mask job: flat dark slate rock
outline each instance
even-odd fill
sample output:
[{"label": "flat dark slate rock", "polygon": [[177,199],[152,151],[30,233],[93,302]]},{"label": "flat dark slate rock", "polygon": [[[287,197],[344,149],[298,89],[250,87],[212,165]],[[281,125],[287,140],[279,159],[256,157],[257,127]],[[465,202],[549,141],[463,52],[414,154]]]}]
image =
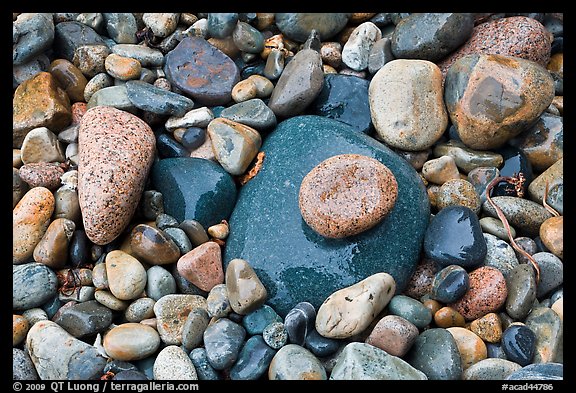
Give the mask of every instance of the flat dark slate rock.
[{"label": "flat dark slate rock", "polygon": [[212,106],[227,104],[231,99],[231,94],[233,86],[240,81],[240,72],[237,66],[228,56],[204,39],[199,37],[186,37],[171,51],[165,57],[164,73],[169,81],[200,104]]},{"label": "flat dark slate rock", "polygon": [[[402,291],[416,267],[430,211],[429,201],[423,184],[415,170],[403,159],[383,144],[339,121],[318,116],[297,116],[281,122],[271,133],[261,148],[266,154],[261,171],[240,190],[238,201],[229,222],[232,230],[227,240],[224,258],[225,267],[234,258],[244,258],[254,269],[268,291],[268,303],[283,317],[293,306],[302,301],[310,302],[316,309],[331,294],[337,290],[351,285],[377,272],[387,272],[394,277],[398,291]],[[341,154],[360,154],[379,160],[392,171],[398,183],[398,196],[395,206],[387,217],[373,228],[357,235],[342,239],[328,239],[314,232],[303,220],[298,204],[298,193],[303,177],[314,167],[327,158]]]},{"label": "flat dark slate rock", "polygon": [[56,55],[72,62],[75,49],[82,45],[101,44],[105,44],[103,38],[92,28],[82,23],[75,21],[69,21],[67,22],[62,22],[55,25],[55,29],[53,47]]},{"label": "flat dark slate rock", "polygon": [[126,81],[126,87],[128,98],[135,107],[150,112],[162,115],[178,116],[182,116],[194,107],[194,102],[189,98],[173,92],[162,89],[144,81],[136,80]]}]

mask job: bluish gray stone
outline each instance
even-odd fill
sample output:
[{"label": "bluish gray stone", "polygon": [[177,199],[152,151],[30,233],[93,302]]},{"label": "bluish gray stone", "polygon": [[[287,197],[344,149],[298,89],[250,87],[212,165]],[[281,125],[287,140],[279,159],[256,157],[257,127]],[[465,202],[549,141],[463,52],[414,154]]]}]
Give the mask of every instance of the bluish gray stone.
[{"label": "bluish gray stone", "polygon": [[237,48],[242,52],[254,54],[260,54],[264,48],[264,36],[259,30],[247,23],[242,21],[238,21],[235,26],[232,35],[233,40]]},{"label": "bluish gray stone", "polygon": [[97,106],[111,106],[115,108],[135,114],[139,111],[129,98],[128,95],[126,85],[110,86],[97,90],[90,98],[87,104],[87,109]]},{"label": "bluish gray stone", "polygon": [[209,37],[222,38],[228,37],[232,34],[237,23],[239,17],[238,13],[209,13],[207,17],[207,33]]},{"label": "bluish gray stone", "polygon": [[473,364],[463,372],[462,379],[465,380],[505,380],[508,376],[522,368],[522,366],[507,359],[493,358],[487,358]]},{"label": "bluish gray stone", "polygon": [[182,256],[194,248],[190,240],[184,231],[180,228],[166,228],[163,232],[170,237],[178,247]]},{"label": "bluish gray stone", "polygon": [[330,380],[428,380],[427,376],[421,371],[415,368],[404,360],[396,356],[390,355],[385,351],[374,346],[364,343],[353,342],[345,346],[330,376]]},{"label": "bluish gray stone", "polygon": [[549,363],[544,363],[530,364],[511,374],[505,380],[563,380],[563,364],[551,362]]},{"label": "bluish gray stone", "polygon": [[133,44],[119,44],[112,46],[111,52],[121,56],[134,58],[139,61],[143,67],[162,67],[164,62],[164,56],[161,51],[156,49],[141,45]]},{"label": "bluish gray stone", "polygon": [[246,331],[248,335],[261,335],[263,331],[266,326],[273,322],[282,322],[282,318],[275,312],[273,308],[265,304],[261,306],[261,307],[246,315],[244,317],[241,322]]},{"label": "bluish gray stone", "polygon": [[175,294],[177,291],[176,281],[169,271],[161,266],[157,265],[149,268],[146,273],[147,277],[146,288],[146,292],[147,296],[157,301],[164,296],[170,294]]},{"label": "bluish gray stone", "polygon": [[484,266],[490,266],[499,270],[507,280],[515,267],[520,266],[514,250],[509,243],[489,233],[482,233],[486,242],[487,252],[484,260],[482,264]]},{"label": "bluish gray stone", "polygon": [[18,33],[17,40],[13,46],[13,64],[18,65],[23,64],[40,54],[49,49],[53,42],[55,33],[53,18],[50,13],[21,13],[13,24]]},{"label": "bluish gray stone", "polygon": [[126,82],[126,88],[128,97],[134,106],[143,110],[161,115],[176,116],[182,116],[193,108],[194,102],[189,98],[179,94],[169,91],[163,89],[146,82],[138,80],[131,80]]},{"label": "bluish gray stone", "polygon": [[197,375],[199,380],[218,380],[222,379],[218,372],[211,366],[208,360],[205,348],[200,347],[194,349],[190,352],[189,356],[196,370]]},{"label": "bluish gray stone", "polygon": [[158,152],[161,159],[166,158],[189,157],[189,151],[186,149],[170,135],[166,133],[162,133],[157,136],[156,143],[156,147]]},{"label": "bluish gray stone", "polygon": [[38,375],[36,370],[32,361],[28,355],[24,350],[17,348],[13,348],[13,360],[12,364],[13,370],[13,380],[38,380]]},{"label": "bluish gray stone", "polygon": [[75,337],[82,338],[100,333],[107,329],[112,322],[112,311],[108,308],[102,305],[95,300],[79,303],[64,309],[62,311],[54,321],[62,327],[69,333]]},{"label": "bluish gray stone", "polygon": [[220,116],[249,126],[259,131],[266,130],[276,126],[277,122],[274,112],[259,98],[254,98],[249,100],[234,104],[222,110]]},{"label": "bluish gray stone", "polygon": [[104,20],[108,36],[118,44],[136,44],[137,42],[136,34],[138,30],[136,19],[132,13],[102,13]]},{"label": "bluish gray stone", "polygon": [[469,279],[468,274],[465,269],[457,265],[449,265],[438,272],[434,277],[430,294],[431,298],[446,304],[452,303],[461,298],[469,288]]},{"label": "bluish gray stone", "polygon": [[445,329],[441,328],[433,328],[423,331],[417,338],[409,351],[404,358],[412,366],[425,373],[429,380],[460,380],[463,371],[460,353],[452,334]]},{"label": "bluish gray stone", "polygon": [[506,313],[515,320],[523,320],[529,313],[536,298],[536,288],[535,273],[532,266],[529,262],[528,264],[522,264],[514,268],[506,280],[507,291],[508,293],[506,300],[505,307]]},{"label": "bluish gray stone", "polygon": [[236,362],[241,348],[244,343],[244,339],[246,335],[245,329],[240,325],[226,318],[220,318],[206,329],[203,336],[207,357],[210,364],[215,370],[222,370],[230,367]]},{"label": "bluish gray stone", "polygon": [[532,256],[538,265],[540,270],[540,280],[537,285],[537,291],[536,296],[540,299],[558,287],[563,284],[563,262],[555,255],[549,252],[539,252],[532,255]]},{"label": "bluish gray stone", "polygon": [[350,14],[342,13],[275,13],[275,23],[282,33],[287,37],[298,42],[302,43],[307,40],[312,30],[316,30],[321,41],[327,41],[341,31],[347,24]]},{"label": "bluish gray stone", "polygon": [[276,351],[267,345],[262,336],[258,335],[254,335],[247,340],[239,354],[238,359],[232,367],[230,371],[230,379],[235,380],[256,380],[265,374],[276,352]]},{"label": "bluish gray stone", "polygon": [[[394,276],[398,293],[404,289],[417,264],[430,212],[429,199],[420,177],[410,164],[383,144],[339,121],[318,116],[297,116],[281,122],[268,136],[261,149],[266,153],[263,166],[258,174],[241,188],[238,201],[229,220],[232,230],[228,238],[223,258],[226,267],[230,259],[241,258],[249,261],[268,292],[268,304],[283,317],[298,302],[307,301],[317,308],[331,294],[337,290],[351,285],[375,273],[385,271]],[[387,217],[372,229],[346,239],[328,239],[314,232],[303,220],[298,205],[298,195],[301,181],[310,170],[325,159],[339,154],[361,154],[377,159],[392,171],[398,183],[398,196],[395,206]]]},{"label": "bluish gray stone", "polygon": [[518,323],[514,323],[504,330],[501,341],[503,349],[508,359],[522,366],[525,366],[531,363],[535,352],[536,340],[536,336],[532,330],[524,324]]},{"label": "bluish gray stone", "polygon": [[57,285],[58,283],[56,275],[50,268],[43,264],[34,262],[18,265],[13,265],[13,310],[25,310],[40,306],[57,295]]},{"label": "bluish gray stone", "polygon": [[300,302],[293,307],[286,315],[284,322],[285,327],[287,331],[290,343],[296,344],[302,346],[304,345],[305,339],[309,332],[310,332],[315,328],[316,312],[315,308],[310,302]]},{"label": "bluish gray stone", "polygon": [[211,161],[198,158],[182,157],[180,158],[168,158],[157,161],[152,167],[151,178],[155,189],[162,193],[164,202],[164,209],[167,214],[171,215],[180,222],[189,219],[198,221],[205,228],[219,223],[224,219],[228,220],[236,202],[237,191],[236,186],[231,176],[219,165]]},{"label": "bluish gray stone", "polygon": [[55,29],[53,47],[55,54],[61,58],[63,58],[73,62],[75,50],[81,46],[95,44],[104,44],[103,38],[92,28],[82,23],[75,21],[70,21],[68,22],[62,22],[55,25]]},{"label": "bluish gray stone", "polygon": [[182,345],[188,350],[192,350],[201,344],[203,339],[203,334],[209,323],[209,316],[205,309],[201,308],[196,308],[189,313],[182,329]]},{"label": "bluish gray stone", "polygon": [[116,373],[112,379],[112,380],[119,381],[133,381],[138,380],[147,381],[151,379],[142,372],[135,370],[123,370],[117,373]]},{"label": "bluish gray stone", "polygon": [[563,334],[564,332],[563,323],[559,316],[552,309],[545,307],[535,307],[525,319],[526,326],[532,330],[536,337],[536,347],[532,363],[558,362],[562,363],[563,351]]},{"label": "bluish gray stone", "polygon": [[432,322],[432,312],[419,301],[411,297],[404,295],[395,295],[390,301],[387,306],[389,314],[400,316],[413,324],[420,329],[422,329]]},{"label": "bluish gray stone", "polygon": [[309,331],[306,337],[305,341],[304,346],[308,349],[315,355],[323,358],[331,355],[335,353],[340,347],[341,341],[321,336],[315,329]]}]

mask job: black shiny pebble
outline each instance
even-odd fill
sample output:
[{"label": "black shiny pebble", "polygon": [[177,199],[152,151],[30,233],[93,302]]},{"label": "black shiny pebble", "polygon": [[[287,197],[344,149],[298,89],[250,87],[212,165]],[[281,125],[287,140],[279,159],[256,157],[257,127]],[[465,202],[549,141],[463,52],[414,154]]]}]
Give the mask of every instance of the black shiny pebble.
[{"label": "black shiny pebble", "polygon": [[75,230],[69,245],[69,260],[73,268],[75,268],[92,262],[91,253],[91,248],[92,244],[86,234],[84,230],[79,229]]},{"label": "black shiny pebble", "polygon": [[139,371],[135,370],[123,370],[116,374],[115,375],[112,379],[113,380],[119,381],[138,380],[149,380],[149,378],[143,373]]},{"label": "black shiny pebble", "polygon": [[157,142],[156,146],[159,153],[162,158],[188,157],[190,153],[186,148],[170,136],[167,134],[163,133],[157,136]]},{"label": "black shiny pebble", "polygon": [[287,331],[290,343],[296,344],[302,346],[304,345],[306,337],[309,332],[313,330],[315,325],[316,311],[313,305],[308,302],[300,302],[288,312],[284,320],[284,324]]},{"label": "black shiny pebble", "polygon": [[329,356],[333,354],[337,351],[340,346],[340,341],[322,336],[313,328],[307,335],[305,339],[305,348],[309,349],[315,356],[321,357],[325,357]]},{"label": "black shiny pebble", "polygon": [[552,43],[551,48],[551,55],[558,53],[563,53],[563,37],[555,37]]},{"label": "black shiny pebble", "polygon": [[[502,167],[499,168],[500,176],[509,176],[507,177],[518,176],[520,172],[525,180],[522,186],[522,191],[525,195],[527,191],[527,187],[534,178],[533,173],[532,166],[526,155],[519,148],[508,145],[494,151],[500,155],[501,154],[504,160]],[[518,196],[514,186],[508,182],[502,181],[497,184],[493,189],[491,193],[491,197],[498,196]]]},{"label": "black shiny pebble", "polygon": [[206,129],[199,127],[188,127],[181,137],[181,143],[184,147],[190,151],[196,149],[204,143],[206,139]]},{"label": "black shiny pebble", "polygon": [[449,265],[437,273],[434,278],[432,283],[431,296],[434,299],[442,303],[453,303],[462,297],[469,288],[469,276],[465,269],[457,265]]},{"label": "black shiny pebble", "polygon": [[515,362],[523,366],[529,365],[535,353],[536,337],[533,331],[525,325],[521,324],[511,324],[503,333],[501,343],[508,360]]}]

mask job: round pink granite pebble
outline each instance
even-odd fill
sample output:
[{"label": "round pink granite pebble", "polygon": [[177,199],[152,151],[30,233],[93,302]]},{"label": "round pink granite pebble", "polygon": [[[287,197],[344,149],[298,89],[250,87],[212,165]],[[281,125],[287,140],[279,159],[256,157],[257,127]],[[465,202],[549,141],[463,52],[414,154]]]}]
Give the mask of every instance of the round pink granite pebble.
[{"label": "round pink granite pebble", "polygon": [[507,287],[505,279],[503,275],[498,269],[488,266],[482,266],[469,273],[469,290],[456,302],[448,306],[459,312],[468,321],[474,320],[482,317],[489,313],[499,311],[504,304],[507,298]]},{"label": "round pink granite pebble", "polygon": [[134,214],[142,193],[155,153],[155,139],[152,129],[144,122],[136,116],[112,107],[99,106],[89,109],[83,116],[80,125],[78,140],[79,145],[78,184],[79,201],[86,234],[93,243],[103,245],[112,241],[125,229]]},{"label": "round pink granite pebble", "polygon": [[180,257],[177,263],[177,268],[180,275],[202,290],[208,292],[216,285],[224,283],[224,273],[222,264],[221,251],[220,246],[215,242],[210,241],[202,244]]},{"label": "round pink granite pebble", "polygon": [[19,168],[19,177],[28,184],[31,188],[36,187],[44,187],[54,192],[61,184],[61,177],[65,172],[63,168],[57,163],[37,162],[39,163],[28,163]]},{"label": "round pink granite pebble", "polygon": [[392,209],[397,198],[398,186],[394,175],[385,165],[374,159],[366,156],[355,154],[343,154],[328,158],[312,169],[303,179],[299,193],[299,206],[304,221],[314,230],[323,236],[330,238],[342,238],[360,233],[373,227],[381,221]]}]

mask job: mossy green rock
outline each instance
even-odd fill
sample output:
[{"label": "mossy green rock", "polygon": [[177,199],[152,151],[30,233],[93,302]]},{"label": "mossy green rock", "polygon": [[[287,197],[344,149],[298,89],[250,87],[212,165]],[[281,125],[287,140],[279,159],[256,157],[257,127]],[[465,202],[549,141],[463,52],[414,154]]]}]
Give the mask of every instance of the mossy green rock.
[{"label": "mossy green rock", "polygon": [[[266,139],[261,149],[266,153],[261,171],[240,190],[238,200],[229,221],[232,229],[225,248],[224,260],[225,266],[234,258],[241,258],[249,262],[268,291],[268,303],[283,317],[295,304],[307,300],[318,309],[322,302],[335,291],[353,284],[377,272],[387,272],[395,278],[398,293],[404,289],[418,262],[423,239],[430,215],[430,205],[425,188],[416,171],[403,159],[383,144],[364,134],[356,132],[347,124],[321,116],[297,116],[281,122]],[[325,159],[340,154],[360,154],[379,160],[393,172],[398,184],[398,197],[392,211],[376,226],[362,233],[341,239],[328,239],[314,232],[303,220],[298,205],[298,194],[302,180],[309,171]]]},{"label": "mossy green rock", "polygon": [[219,165],[209,160],[190,157],[165,158],[154,163],[151,172],[152,182],[154,189],[162,193],[165,213],[170,215],[180,222],[188,219],[200,222],[205,229],[228,219],[236,203],[237,191],[233,178]]}]

